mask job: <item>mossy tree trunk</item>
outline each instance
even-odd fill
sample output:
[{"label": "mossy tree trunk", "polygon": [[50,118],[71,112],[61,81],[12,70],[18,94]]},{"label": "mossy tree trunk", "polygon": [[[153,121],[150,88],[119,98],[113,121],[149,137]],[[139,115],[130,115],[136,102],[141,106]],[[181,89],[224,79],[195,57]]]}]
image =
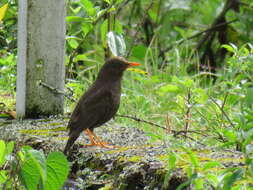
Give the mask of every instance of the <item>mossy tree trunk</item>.
[{"label": "mossy tree trunk", "polygon": [[[65,69],[64,65],[65,49],[65,15],[66,9],[64,0],[19,0],[19,7],[18,42],[17,90],[16,101],[17,117],[33,117],[54,115],[63,113],[63,94],[59,92],[64,90],[64,77]],[[51,89],[47,87],[49,85]]]}]

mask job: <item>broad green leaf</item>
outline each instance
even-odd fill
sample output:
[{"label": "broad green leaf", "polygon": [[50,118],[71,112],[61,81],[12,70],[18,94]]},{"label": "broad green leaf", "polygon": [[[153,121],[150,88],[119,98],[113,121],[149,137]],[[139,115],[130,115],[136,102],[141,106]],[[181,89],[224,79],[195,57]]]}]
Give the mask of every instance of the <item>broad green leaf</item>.
[{"label": "broad green leaf", "polygon": [[39,171],[40,177],[42,181],[43,185],[45,183],[46,179],[46,171],[47,173],[46,168],[47,170],[46,165],[46,160],[43,152],[32,149],[32,150],[29,151],[29,152],[32,156],[32,158],[36,161],[37,167]]},{"label": "broad green leaf", "polygon": [[4,17],[8,7],[8,3],[4,4],[1,8],[0,6],[0,21],[2,21]]},{"label": "broad green leaf", "polygon": [[231,142],[235,142],[237,139],[236,131],[229,129],[223,129],[222,131],[226,138]]},{"label": "broad green leaf", "polygon": [[26,189],[31,190],[37,190],[40,179],[40,172],[38,167],[38,163],[32,156],[32,154],[29,154],[28,151],[25,155],[25,160],[22,164],[21,166],[21,170],[19,173],[19,177],[22,184]]},{"label": "broad green leaf", "polygon": [[5,162],[6,150],[6,146],[4,141],[2,140],[0,140],[0,168]]},{"label": "broad green leaf", "polygon": [[109,47],[111,51],[114,56],[124,56],[126,52],[126,47],[124,39],[122,35],[120,34],[115,34],[117,33],[110,31],[107,35],[107,42]]},{"label": "broad green leaf", "polygon": [[82,25],[82,30],[84,34],[85,37],[93,28],[93,25],[92,24],[88,22],[84,22]]},{"label": "broad green leaf", "polygon": [[83,7],[90,17],[91,16],[95,16],[96,14],[96,9],[94,7],[93,3],[91,1],[87,0],[81,0],[81,2],[83,6]]},{"label": "broad green leaf", "polygon": [[78,43],[77,40],[73,39],[70,39],[66,41],[68,42],[68,43],[71,47],[72,48],[74,49],[78,47]]},{"label": "broad green leaf", "polygon": [[7,155],[11,154],[14,148],[14,143],[15,142],[11,141],[7,143],[6,150],[6,155]]},{"label": "broad green leaf", "polygon": [[60,152],[53,152],[49,154],[46,161],[47,165],[47,178],[46,183],[44,187],[44,190],[57,190],[61,189],[62,186],[67,178],[69,170],[69,164],[65,156]]}]

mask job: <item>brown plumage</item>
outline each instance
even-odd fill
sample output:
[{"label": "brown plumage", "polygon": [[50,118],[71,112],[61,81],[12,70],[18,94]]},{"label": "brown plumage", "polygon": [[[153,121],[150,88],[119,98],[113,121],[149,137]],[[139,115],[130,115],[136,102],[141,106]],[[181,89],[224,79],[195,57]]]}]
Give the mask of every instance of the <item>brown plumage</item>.
[{"label": "brown plumage", "polygon": [[80,135],[82,131],[89,135],[91,142],[90,146],[95,145],[104,147],[108,146],[103,142],[93,132],[94,128],[98,127],[102,125],[111,119],[116,113],[119,107],[120,102],[121,90],[121,81],[123,73],[128,67],[140,65],[134,62],[129,62],[124,59],[119,57],[115,57],[108,60],[102,67],[98,74],[97,78],[93,84],[83,95],[80,99],[75,108],[72,114],[68,124],[69,134],[69,138],[66,145],[64,151],[65,155],[69,150],[76,140]]}]

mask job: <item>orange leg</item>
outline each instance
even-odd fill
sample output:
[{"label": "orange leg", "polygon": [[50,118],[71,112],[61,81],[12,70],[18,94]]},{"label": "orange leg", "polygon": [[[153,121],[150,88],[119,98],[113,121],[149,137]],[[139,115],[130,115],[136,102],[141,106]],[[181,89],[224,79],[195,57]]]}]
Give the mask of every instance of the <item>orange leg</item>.
[{"label": "orange leg", "polygon": [[115,148],[117,147],[109,144],[110,143],[104,142],[102,141],[100,137],[96,136],[93,132],[88,129],[84,130],[84,132],[88,135],[91,142],[90,144],[84,145],[85,147],[92,146],[97,146],[105,148]]}]

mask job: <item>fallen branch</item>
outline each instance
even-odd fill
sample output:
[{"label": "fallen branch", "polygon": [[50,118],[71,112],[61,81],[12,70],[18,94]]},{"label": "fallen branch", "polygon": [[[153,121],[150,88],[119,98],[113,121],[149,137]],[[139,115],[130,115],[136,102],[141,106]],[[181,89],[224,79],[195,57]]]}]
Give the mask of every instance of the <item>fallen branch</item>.
[{"label": "fallen branch", "polygon": [[238,19],[234,19],[234,20],[226,22],[221,23],[210,27],[205,30],[199,32],[187,38],[177,41],[171,45],[171,46],[164,49],[159,53],[159,57],[160,56],[164,53],[171,50],[175,45],[180,45],[184,42],[190,40],[199,36],[204,33],[206,33],[214,30],[222,26],[228,25],[234,22],[238,21]]},{"label": "fallen branch", "polygon": [[150,125],[155,126],[162,129],[167,130],[167,128],[152,122],[141,119],[133,116],[124,115],[116,114],[117,117],[122,117],[132,119],[138,122],[141,122],[146,123]]},{"label": "fallen branch", "polygon": [[[159,128],[163,129],[167,131],[168,129],[165,127],[160,125],[153,122],[148,121],[143,119],[138,118],[133,116],[125,115],[116,114],[116,117],[121,117],[128,118],[134,120],[138,122],[142,122],[150,125],[155,126]],[[189,133],[193,133],[204,136],[208,136],[202,133],[206,131],[201,131],[187,130],[189,131],[183,130],[178,131],[174,130],[170,130],[173,134],[174,138],[175,137],[179,135],[182,135],[183,133],[183,136],[187,136],[184,134]]]},{"label": "fallen branch", "polygon": [[78,102],[76,100],[67,94],[63,91],[58,89],[58,88],[52,86],[44,82],[40,81],[39,84],[40,85],[46,88],[54,93],[58,94],[62,94],[63,95],[69,99],[74,102]]}]

